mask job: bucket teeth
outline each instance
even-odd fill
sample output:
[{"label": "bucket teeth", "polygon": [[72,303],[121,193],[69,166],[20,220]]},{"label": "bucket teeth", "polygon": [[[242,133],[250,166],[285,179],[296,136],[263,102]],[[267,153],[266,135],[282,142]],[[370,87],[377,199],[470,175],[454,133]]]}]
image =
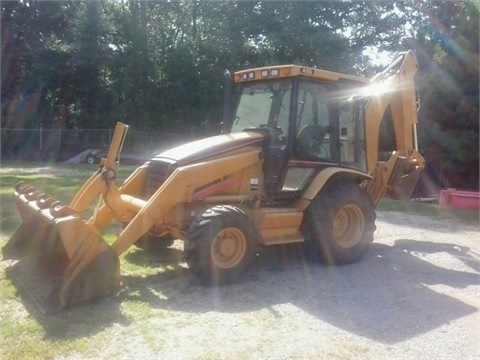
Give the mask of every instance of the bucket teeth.
[{"label": "bucket teeth", "polygon": [[35,187],[28,185],[27,185],[22,182],[16,183],[15,190],[18,195],[23,195],[28,201],[35,200],[40,194],[40,193]]},{"label": "bucket teeth", "polygon": [[20,194],[24,193],[26,188],[28,187],[28,185],[24,185],[26,184],[22,181],[21,181],[17,183],[15,187],[15,191]]},{"label": "bucket teeth", "polygon": [[24,184],[23,182],[19,182],[15,187],[15,191],[14,196],[26,205],[30,205],[34,210],[38,210],[49,209],[49,213],[53,219],[60,218],[68,216],[79,216],[79,214],[76,210],[53,198],[44,193],[41,193],[39,190],[32,186]]},{"label": "bucket teeth", "polygon": [[36,200],[36,205],[41,209],[43,209],[50,208],[52,205],[56,200],[50,197],[44,193],[43,193],[39,195]]},{"label": "bucket teeth", "polygon": [[51,204],[50,209],[50,214],[55,218],[59,218],[69,216],[74,216],[79,215],[78,212],[62,203],[61,201],[55,201]]}]

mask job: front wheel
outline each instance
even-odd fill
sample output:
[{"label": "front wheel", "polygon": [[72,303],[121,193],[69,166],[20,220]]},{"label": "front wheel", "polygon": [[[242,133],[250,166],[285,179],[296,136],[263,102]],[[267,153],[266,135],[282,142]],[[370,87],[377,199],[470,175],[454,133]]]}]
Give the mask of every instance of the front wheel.
[{"label": "front wheel", "polygon": [[375,212],[374,207],[366,192],[354,183],[345,182],[331,185],[314,199],[306,211],[302,225],[302,231],[305,237],[305,246],[308,258],[317,258],[323,263],[330,265],[348,264],[358,261],[368,249],[373,240],[373,234],[375,230]]},{"label": "front wheel", "polygon": [[232,283],[238,280],[251,263],[255,256],[257,241],[256,229],[243,210],[233,206],[215,206],[205,212],[192,223],[184,247],[186,261],[189,267],[200,279],[204,283],[208,285],[220,285]]}]

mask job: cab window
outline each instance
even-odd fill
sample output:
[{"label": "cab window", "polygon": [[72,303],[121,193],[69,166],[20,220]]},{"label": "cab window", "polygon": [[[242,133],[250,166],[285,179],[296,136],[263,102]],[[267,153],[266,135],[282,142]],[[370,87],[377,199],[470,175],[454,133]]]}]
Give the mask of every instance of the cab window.
[{"label": "cab window", "polygon": [[333,84],[329,83],[318,83],[307,81],[300,81],[299,86],[296,125],[294,144],[294,153],[297,159],[327,162],[332,162],[365,170],[366,166],[364,139],[364,123],[362,102],[354,97],[356,85],[340,83]]}]

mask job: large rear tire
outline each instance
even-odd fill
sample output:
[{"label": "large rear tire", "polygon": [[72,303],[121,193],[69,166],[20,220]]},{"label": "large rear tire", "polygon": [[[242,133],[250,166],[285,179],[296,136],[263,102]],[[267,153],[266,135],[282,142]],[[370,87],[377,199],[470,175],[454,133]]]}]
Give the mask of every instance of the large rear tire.
[{"label": "large rear tire", "polygon": [[317,196],[306,210],[302,226],[302,231],[305,237],[305,248],[309,259],[315,258],[328,265],[337,265],[348,264],[358,261],[368,250],[373,240],[373,234],[375,230],[375,209],[367,193],[354,183],[344,182],[331,185]]},{"label": "large rear tire", "polygon": [[242,209],[232,206],[215,206],[205,212],[192,223],[189,229],[188,237],[184,245],[185,258],[189,267],[200,279],[205,285],[222,285],[235,282],[241,277],[255,257],[257,245],[257,234],[254,226]]}]

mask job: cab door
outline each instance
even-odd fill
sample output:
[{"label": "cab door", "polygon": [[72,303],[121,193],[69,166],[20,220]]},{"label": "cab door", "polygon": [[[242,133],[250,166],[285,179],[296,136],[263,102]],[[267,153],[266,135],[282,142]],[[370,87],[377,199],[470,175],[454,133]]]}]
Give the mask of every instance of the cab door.
[{"label": "cab door", "polygon": [[295,116],[292,122],[291,137],[291,148],[289,160],[285,168],[281,192],[285,194],[292,193],[301,193],[313,177],[320,171],[328,167],[347,167],[365,171],[366,165],[363,102],[358,100],[353,96],[359,85],[339,82],[335,83],[304,80],[299,80],[295,104]]}]

